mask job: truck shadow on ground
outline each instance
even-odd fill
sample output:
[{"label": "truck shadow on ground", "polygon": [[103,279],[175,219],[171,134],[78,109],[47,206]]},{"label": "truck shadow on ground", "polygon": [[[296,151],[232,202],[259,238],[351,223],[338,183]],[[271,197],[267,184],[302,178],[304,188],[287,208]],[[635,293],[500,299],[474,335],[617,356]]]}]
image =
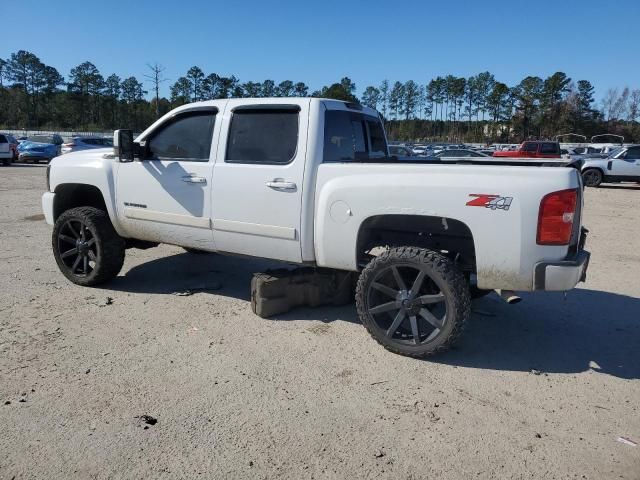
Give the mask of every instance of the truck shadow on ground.
[{"label": "truck shadow on ground", "polygon": [[[493,293],[474,302],[472,316],[460,341],[454,349],[426,361],[471,368],[548,373],[577,373],[590,370],[626,379],[640,379],[640,299],[614,293],[578,288],[566,294],[550,292],[522,295],[523,301],[516,305],[507,305]],[[197,255],[185,253],[156,259],[136,266],[112,282],[108,288],[119,291],[155,294],[169,294],[191,290],[199,294],[220,295],[250,301],[250,282],[253,273],[283,266],[277,263],[264,260],[217,255]],[[339,307],[300,308],[264,321],[291,321],[308,320],[325,322],[342,321],[359,323],[353,304]],[[363,339],[369,334],[362,328]]]}]

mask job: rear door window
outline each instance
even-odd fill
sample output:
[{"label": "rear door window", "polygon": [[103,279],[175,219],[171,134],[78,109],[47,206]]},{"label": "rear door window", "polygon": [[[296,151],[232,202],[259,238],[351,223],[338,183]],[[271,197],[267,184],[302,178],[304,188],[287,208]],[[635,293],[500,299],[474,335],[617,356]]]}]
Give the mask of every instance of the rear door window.
[{"label": "rear door window", "polygon": [[523,150],[526,152],[537,152],[538,148],[538,144],[534,143],[525,143]]},{"label": "rear door window", "polygon": [[4,135],[0,135],[0,143],[5,144],[3,143],[8,143],[8,142],[5,136]]},{"label": "rear door window", "polygon": [[234,111],[229,129],[226,158],[225,163],[249,163],[279,165],[289,164],[295,158],[298,142],[299,112],[297,108],[260,108],[256,109],[241,109]]}]

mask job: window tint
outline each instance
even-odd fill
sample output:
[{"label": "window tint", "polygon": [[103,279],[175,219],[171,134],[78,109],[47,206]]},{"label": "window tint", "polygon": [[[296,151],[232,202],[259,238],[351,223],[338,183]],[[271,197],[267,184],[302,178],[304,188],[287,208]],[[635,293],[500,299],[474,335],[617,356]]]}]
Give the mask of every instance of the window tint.
[{"label": "window tint", "polygon": [[8,142],[4,135],[0,135],[0,143],[5,144],[3,143],[8,143]]},{"label": "window tint", "polygon": [[174,160],[201,161],[205,162],[209,160],[215,116],[215,112],[199,112],[182,115],[178,117],[169,123],[157,133],[153,135],[149,142],[149,149],[152,158],[163,160]]},{"label": "window tint", "polygon": [[289,164],[295,156],[298,140],[298,111],[291,109],[256,109],[254,110],[238,110],[233,113],[229,133],[227,149],[226,162],[237,163]]},{"label": "window tint", "polygon": [[536,152],[538,147],[539,146],[535,143],[525,143],[524,148],[523,150],[527,152]]},{"label": "window tint", "polygon": [[549,143],[542,143],[540,149],[540,153],[545,154],[559,154],[560,152],[559,145],[555,143],[547,142]]},{"label": "window tint", "polygon": [[324,162],[340,162],[360,160],[364,157],[379,157],[387,155],[387,147],[382,127],[379,121],[373,117],[357,113],[340,110],[330,110],[325,113]]},{"label": "window tint", "polygon": [[628,149],[626,154],[625,159],[630,160],[635,160],[640,159],[640,147],[632,147]]}]

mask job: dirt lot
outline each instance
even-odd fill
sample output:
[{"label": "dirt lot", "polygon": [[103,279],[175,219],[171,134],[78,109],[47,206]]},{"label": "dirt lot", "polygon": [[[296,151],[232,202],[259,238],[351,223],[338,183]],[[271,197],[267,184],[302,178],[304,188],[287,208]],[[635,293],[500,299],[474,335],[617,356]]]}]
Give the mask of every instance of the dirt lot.
[{"label": "dirt lot", "polygon": [[[472,321],[457,349],[431,361],[418,361],[390,354],[371,339],[357,320],[354,307],[302,309],[269,321],[252,315],[248,299],[251,273],[266,268],[264,262],[212,255],[196,256],[169,245],[145,251],[129,250],[121,276],[103,289],[80,288],[68,283],[58,271],[50,250],[50,228],[41,219],[40,196],[46,182],[43,166],[16,166],[0,170],[0,478],[317,478],[390,478],[394,479],[529,478],[640,479],[640,448],[618,442],[618,436],[640,441],[640,188],[616,186],[587,191],[586,224],[591,231],[587,245],[593,253],[588,282],[571,293],[524,295],[524,302],[510,307],[493,295],[475,303]],[[195,288],[205,288],[188,297],[171,294]],[[158,419],[156,425],[145,424],[144,414]]]}]

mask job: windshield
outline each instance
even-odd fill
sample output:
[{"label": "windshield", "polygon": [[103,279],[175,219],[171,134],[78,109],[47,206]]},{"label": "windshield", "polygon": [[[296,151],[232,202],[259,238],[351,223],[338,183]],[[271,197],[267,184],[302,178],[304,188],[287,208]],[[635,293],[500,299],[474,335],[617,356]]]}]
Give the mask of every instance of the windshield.
[{"label": "windshield", "polygon": [[53,143],[53,139],[51,136],[41,135],[36,135],[27,138],[27,141],[41,143]]},{"label": "windshield", "polygon": [[607,157],[608,158],[613,158],[619,153],[623,150],[624,147],[617,147],[611,150],[610,151]]}]

